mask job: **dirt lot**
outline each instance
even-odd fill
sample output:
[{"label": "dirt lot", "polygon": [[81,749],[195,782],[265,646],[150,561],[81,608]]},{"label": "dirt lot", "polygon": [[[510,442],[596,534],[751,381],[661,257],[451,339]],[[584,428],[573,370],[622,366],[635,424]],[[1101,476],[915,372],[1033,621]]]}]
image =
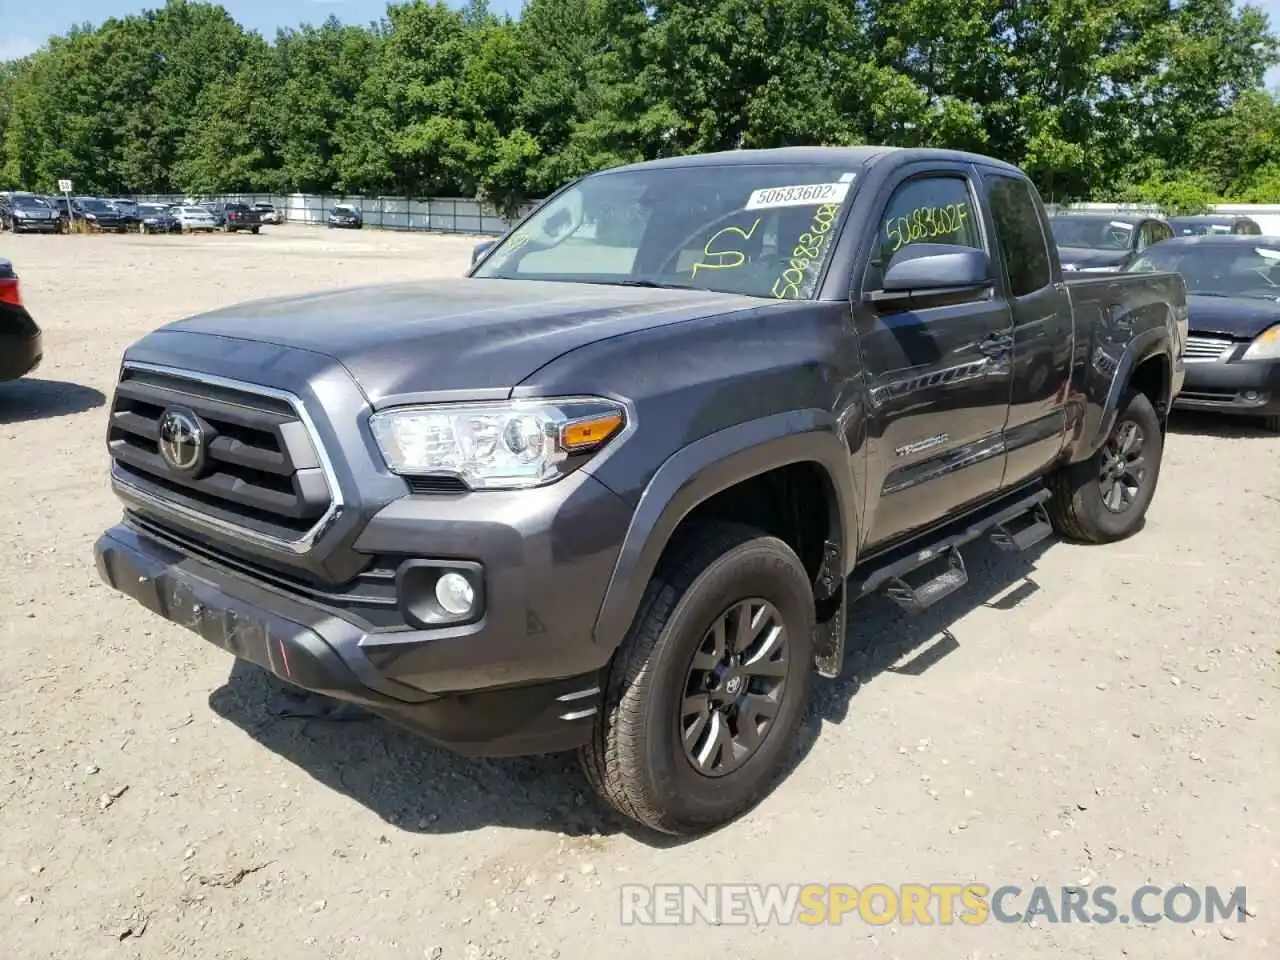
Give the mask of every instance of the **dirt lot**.
[{"label": "dirt lot", "polygon": [[[971,587],[923,619],[905,620],[884,603],[862,607],[853,627],[860,655],[839,683],[822,683],[790,779],[749,818],[710,837],[677,846],[637,835],[601,813],[572,764],[564,760],[462,761],[363,717],[292,717],[276,683],[98,584],[90,544],[120,514],[106,484],[105,408],[123,348],[164,321],[244,299],[380,280],[459,275],[472,240],[278,227],[256,237],[0,237],[0,253],[16,261],[31,310],[46,331],[47,362],[32,380],[0,386],[0,562],[0,941],[8,958],[318,958],[701,958],[729,947],[737,957],[1102,958],[1277,957],[1280,936],[1280,716],[1276,710],[1280,564],[1280,439],[1211,420],[1177,418],[1148,526],[1123,546],[1092,549],[1053,543],[1029,558],[974,551]],[[887,926],[847,918],[841,926],[639,927],[620,924],[620,884],[677,882],[978,883],[1115,886],[1121,906],[1139,885],[1247,886],[1250,918],[1240,924]]]}]

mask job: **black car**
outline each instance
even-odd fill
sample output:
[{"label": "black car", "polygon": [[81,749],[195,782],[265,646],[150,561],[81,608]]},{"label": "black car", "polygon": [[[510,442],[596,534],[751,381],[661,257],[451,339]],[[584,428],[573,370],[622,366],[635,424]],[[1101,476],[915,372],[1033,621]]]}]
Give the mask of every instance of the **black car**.
[{"label": "black car", "polygon": [[344,204],[338,204],[328,214],[327,224],[329,228],[338,228],[361,229],[363,225],[363,219],[362,212],[357,208]]},{"label": "black car", "polygon": [[1209,215],[1188,216],[1171,218],[1169,222],[1176,236],[1238,235],[1260,236],[1263,232],[1259,224],[1251,218],[1241,216]]},{"label": "black car", "polygon": [[1174,406],[1263,418],[1266,428],[1280,433],[1280,237],[1227,235],[1174,238],[1148,251],[1131,265],[1130,272],[1180,272],[1187,287],[1189,334],[1183,351],[1186,373],[1184,387]]},{"label": "black car", "polygon": [[1122,270],[1148,246],[1175,236],[1167,221],[1150,216],[1083,213],[1068,212],[1050,216],[1050,225],[1063,269],[1068,271],[1081,270],[1112,272]]},{"label": "black car", "polygon": [[176,233],[181,232],[181,225],[169,206],[164,204],[141,203],[137,205],[137,214],[139,218],[139,232],[144,234],[163,233]]},{"label": "black car", "polygon": [[248,231],[253,234],[259,234],[262,222],[262,216],[257,210],[244,202],[231,201],[218,204],[220,219],[219,225],[226,232]]},{"label": "black car", "polygon": [[125,212],[108,201],[97,198],[79,197],[74,200],[73,205],[84,219],[91,229],[124,233],[137,226],[138,220],[136,216]]},{"label": "black car", "polygon": [[57,211],[43,199],[34,195],[14,195],[0,212],[0,217],[3,221],[3,227],[16,233],[42,232],[49,233],[59,233],[61,222]]},{"label": "black car", "polygon": [[0,382],[17,379],[35,370],[42,360],[42,333],[22,303],[19,281],[10,260],[0,259]]}]

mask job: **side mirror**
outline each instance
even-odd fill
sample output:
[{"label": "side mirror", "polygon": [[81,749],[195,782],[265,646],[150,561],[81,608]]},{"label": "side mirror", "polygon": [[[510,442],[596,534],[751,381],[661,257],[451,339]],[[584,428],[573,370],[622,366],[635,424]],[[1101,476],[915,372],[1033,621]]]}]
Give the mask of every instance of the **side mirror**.
[{"label": "side mirror", "polygon": [[994,284],[987,254],[980,249],[944,244],[916,244],[903,249],[893,256],[884,274],[881,290],[871,294],[875,302],[899,302],[937,295],[975,293],[991,288]]},{"label": "side mirror", "polygon": [[496,244],[497,240],[487,240],[476,244],[473,250],[471,261],[472,265],[476,264],[483,255]]}]

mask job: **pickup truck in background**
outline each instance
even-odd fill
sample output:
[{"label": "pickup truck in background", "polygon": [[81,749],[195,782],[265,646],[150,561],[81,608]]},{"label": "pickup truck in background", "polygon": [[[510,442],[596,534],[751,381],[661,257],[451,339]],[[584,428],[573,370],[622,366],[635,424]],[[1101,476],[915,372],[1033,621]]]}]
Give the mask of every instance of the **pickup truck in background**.
[{"label": "pickup truck in background", "polygon": [[565,186],[481,255],[463,279],[357,288],[233,306],[164,326],[127,349],[109,417],[110,478],[125,515],[94,547],[101,577],[155,612],[300,687],[355,703],[461,753],[496,756],[578,750],[586,776],[618,811],[660,832],[695,834],[735,819],[765,795],[786,765],[814,680],[840,674],[851,604],[878,590],[914,612],[965,586],[964,546],[984,537],[1013,552],[1057,533],[1090,543],[1120,540],[1138,530],[1158,484],[1167,415],[1183,378],[1186,292],[1176,273],[1063,277],[1039,194],[1019,169],[978,155],[936,150],[859,147],[741,151],[666,159],[600,172]]},{"label": "pickup truck in background", "polygon": [[224,232],[236,232],[246,230],[256,235],[260,232],[262,221],[262,213],[255,208],[244,202],[225,202],[217,206],[220,215],[219,224]]}]

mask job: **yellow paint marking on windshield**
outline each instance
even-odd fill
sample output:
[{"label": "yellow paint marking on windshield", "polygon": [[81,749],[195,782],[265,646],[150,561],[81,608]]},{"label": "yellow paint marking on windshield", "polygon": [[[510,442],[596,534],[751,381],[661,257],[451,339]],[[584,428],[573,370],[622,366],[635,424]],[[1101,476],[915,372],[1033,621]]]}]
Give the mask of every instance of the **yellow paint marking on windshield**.
[{"label": "yellow paint marking on windshield", "polygon": [[[725,234],[736,234],[745,240],[750,239],[763,221],[758,217],[747,231],[737,226],[728,226],[716,232],[707,242],[704,247],[703,255],[708,258],[720,258],[719,262],[712,262],[700,261],[694,264],[691,271],[691,277],[696,276],[698,268],[707,269],[730,269],[742,266],[747,260],[745,253],[737,250],[712,250],[713,244]],[[726,261],[725,257],[738,259]]]},{"label": "yellow paint marking on windshield", "polygon": [[839,204],[823,204],[815,214],[808,231],[800,235],[787,267],[773,285],[772,292],[777,299],[798,299],[801,295],[801,286],[805,283],[813,269],[821,263],[831,239],[834,222],[839,210]]}]

